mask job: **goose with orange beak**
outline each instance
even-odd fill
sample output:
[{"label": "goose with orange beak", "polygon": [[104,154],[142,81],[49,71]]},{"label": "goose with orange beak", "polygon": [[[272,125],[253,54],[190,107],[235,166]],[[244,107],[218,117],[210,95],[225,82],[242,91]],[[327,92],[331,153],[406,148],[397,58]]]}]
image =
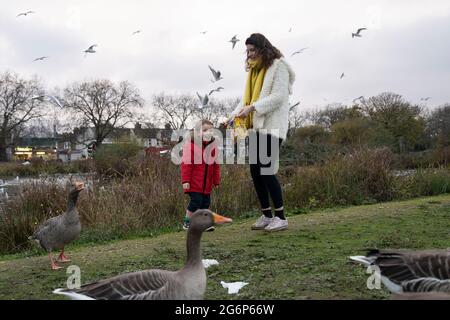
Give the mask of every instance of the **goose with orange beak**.
[{"label": "goose with orange beak", "polygon": [[205,269],[202,262],[201,248],[200,244],[202,235],[204,231],[214,225],[218,225],[232,222],[232,219],[225,217],[206,209],[199,209],[192,215],[188,230],[186,243],[187,255],[184,267],[177,271],[170,271],[158,269],[152,269],[119,275],[108,279],[102,280],[84,285],[77,289],[72,290],[68,289],[56,289],[53,293],[58,294],[65,295],[74,300],[196,300],[203,299],[206,288],[207,279]]},{"label": "goose with orange beak", "polygon": [[51,218],[47,220],[39,226],[32,236],[29,237],[29,240],[35,240],[43,249],[47,251],[51,264],[51,268],[55,270],[63,268],[56,264],[52,256],[52,249],[60,249],[61,251],[57,261],[63,263],[71,261],[64,253],[64,247],[68,244],[77,239],[81,231],[81,225],[78,211],[76,205],[79,194],[84,188],[84,184],[81,182],[74,182],[69,193],[67,208],[63,214]]}]

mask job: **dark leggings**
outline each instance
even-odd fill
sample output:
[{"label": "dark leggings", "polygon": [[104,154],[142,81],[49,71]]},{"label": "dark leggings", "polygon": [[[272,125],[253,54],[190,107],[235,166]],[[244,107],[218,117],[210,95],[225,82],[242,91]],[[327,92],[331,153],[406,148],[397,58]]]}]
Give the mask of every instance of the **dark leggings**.
[{"label": "dark leggings", "polygon": [[189,200],[188,208],[187,208],[190,212],[194,212],[199,209],[208,209],[210,205],[211,200],[210,199],[210,194],[206,195],[198,192],[189,192],[190,202]]},{"label": "dark leggings", "polygon": [[[267,142],[267,152],[262,147],[262,152],[267,154],[271,161],[273,162],[277,160],[279,155],[277,151],[276,154],[271,154],[271,148],[272,144],[277,144],[280,148],[282,141],[282,139],[273,136],[269,134],[264,134],[259,132],[254,134],[256,135],[256,141],[257,163],[250,163],[250,170],[256,192],[262,209],[269,208],[270,206],[269,195],[273,202],[275,209],[283,207],[283,203],[282,190],[278,180],[275,174],[261,174],[261,168],[267,168],[271,166],[271,163],[265,164],[261,163],[260,154],[260,144],[263,139]],[[256,150],[250,148],[253,152]]]}]

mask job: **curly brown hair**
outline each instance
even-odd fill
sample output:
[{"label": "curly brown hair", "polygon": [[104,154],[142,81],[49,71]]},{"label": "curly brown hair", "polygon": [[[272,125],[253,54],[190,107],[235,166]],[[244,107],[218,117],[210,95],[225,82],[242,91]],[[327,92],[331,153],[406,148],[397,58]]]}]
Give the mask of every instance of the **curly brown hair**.
[{"label": "curly brown hair", "polygon": [[[258,55],[260,55],[262,59],[262,67],[267,68],[272,65],[274,60],[283,57],[283,55],[279,49],[272,45],[268,39],[263,35],[259,33],[252,33],[250,37],[245,40],[245,46],[249,44],[254,46],[257,50]],[[249,59],[247,55],[246,62],[246,66],[248,70],[248,61]]]}]

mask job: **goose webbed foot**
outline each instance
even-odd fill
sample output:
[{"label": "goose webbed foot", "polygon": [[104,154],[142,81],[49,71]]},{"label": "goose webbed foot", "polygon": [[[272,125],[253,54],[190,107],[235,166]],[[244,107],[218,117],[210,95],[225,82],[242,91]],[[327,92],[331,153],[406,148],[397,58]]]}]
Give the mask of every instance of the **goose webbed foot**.
[{"label": "goose webbed foot", "polygon": [[64,255],[64,251],[62,251],[59,256],[57,262],[63,263],[68,262],[72,261],[68,258],[68,257]]},{"label": "goose webbed foot", "polygon": [[57,270],[62,268],[62,267],[57,265],[53,259],[52,255],[51,254],[50,252],[49,255],[48,253],[51,263],[51,269],[53,270]]}]

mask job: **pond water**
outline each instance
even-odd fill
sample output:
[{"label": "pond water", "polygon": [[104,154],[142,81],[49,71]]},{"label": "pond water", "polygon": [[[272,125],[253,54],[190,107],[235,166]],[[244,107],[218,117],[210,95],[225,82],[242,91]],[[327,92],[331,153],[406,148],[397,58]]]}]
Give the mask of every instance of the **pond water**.
[{"label": "pond water", "polygon": [[12,199],[16,196],[22,185],[33,183],[43,183],[56,184],[61,186],[62,188],[66,186],[66,184],[70,183],[71,179],[83,181],[87,186],[92,185],[93,178],[92,174],[56,174],[54,175],[44,175],[37,177],[26,177],[22,178],[18,177],[11,179],[0,179],[0,204],[4,203]]}]

